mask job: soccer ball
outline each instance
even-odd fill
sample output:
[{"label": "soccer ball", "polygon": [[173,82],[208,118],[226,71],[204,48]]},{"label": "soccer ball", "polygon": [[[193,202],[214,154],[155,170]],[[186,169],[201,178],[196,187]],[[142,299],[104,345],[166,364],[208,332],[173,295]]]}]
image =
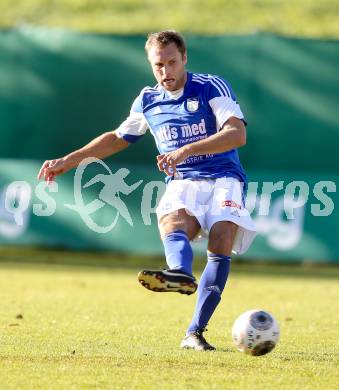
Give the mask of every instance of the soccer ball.
[{"label": "soccer ball", "polygon": [[238,350],[247,354],[255,356],[265,355],[274,349],[279,339],[279,335],[280,335],[278,323],[272,315],[265,311],[261,310],[250,310],[240,315],[233,324],[232,331],[232,336],[233,340],[236,345]]}]

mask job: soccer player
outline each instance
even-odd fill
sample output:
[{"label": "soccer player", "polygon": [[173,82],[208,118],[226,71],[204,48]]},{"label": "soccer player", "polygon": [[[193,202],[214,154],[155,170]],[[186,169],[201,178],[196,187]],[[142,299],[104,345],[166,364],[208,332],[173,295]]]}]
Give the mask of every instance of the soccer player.
[{"label": "soccer player", "polygon": [[[221,298],[230,269],[231,253],[245,253],[255,236],[255,228],[252,220],[244,205],[246,186],[246,176],[238,156],[237,148],[246,145],[245,119],[230,85],[220,76],[186,72],[187,54],[184,38],[177,32],[169,30],[150,34],[145,45],[146,53],[157,82],[156,87],[144,87],[132,105],[129,116],[115,131],[104,133],[82,148],[56,160],[48,160],[42,165],[38,177],[50,181],[57,176],[79,165],[84,158],[90,157],[103,158],[123,150],[143,136],[148,128],[152,132],[159,152],[157,159],[158,168],[166,174],[166,190],[157,209],[158,224],[168,266],[168,270],[142,270],[138,276],[139,282],[150,290],[160,292],[177,292],[190,295],[198,290],[197,304],[192,320],[181,343],[182,348],[204,351],[216,349],[204,339],[203,333]],[[198,285],[192,273],[193,254],[190,241],[203,231],[208,237],[207,263]]]}]

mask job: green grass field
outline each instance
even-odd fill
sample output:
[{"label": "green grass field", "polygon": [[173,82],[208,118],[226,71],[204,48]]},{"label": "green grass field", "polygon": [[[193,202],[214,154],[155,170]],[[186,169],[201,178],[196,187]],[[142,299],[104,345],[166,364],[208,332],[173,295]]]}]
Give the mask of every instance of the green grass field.
[{"label": "green grass field", "polygon": [[27,23],[52,27],[61,27],[84,31],[104,32],[121,34],[142,33],[168,28],[174,28],[186,33],[209,34],[250,34],[257,31],[267,31],[280,34],[297,36],[339,38],[339,0],[300,0],[296,1],[284,0],[185,0],[178,2],[170,2],[151,0],[98,0],[94,1],[84,0],[18,0],[14,2],[10,0],[0,0],[0,26],[14,26]]},{"label": "green grass field", "polygon": [[[208,339],[219,351],[203,353],[179,350],[178,346],[191,315],[196,298],[171,294],[156,294],[142,288],[136,281],[136,272],[145,265],[162,266],[155,259],[115,258],[108,254],[3,250],[0,256],[1,303],[0,308],[0,385],[1,389],[175,389],[338,389],[339,357],[339,314],[338,268],[235,264],[221,303],[208,331]],[[239,314],[251,308],[263,308],[274,313],[281,326],[281,340],[274,352],[262,357],[250,357],[237,352],[232,344],[230,333],[232,323]],[[196,271],[197,275],[203,263],[199,262]]]}]

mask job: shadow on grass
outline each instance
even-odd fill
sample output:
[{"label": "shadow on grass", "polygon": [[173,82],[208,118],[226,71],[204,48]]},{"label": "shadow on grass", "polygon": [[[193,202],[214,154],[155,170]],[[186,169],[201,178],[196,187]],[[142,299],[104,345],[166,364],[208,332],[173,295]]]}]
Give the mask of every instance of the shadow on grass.
[{"label": "shadow on grass", "polygon": [[[66,267],[70,269],[76,269],[77,267],[93,269],[123,269],[138,270],[144,268],[156,268],[154,269],[166,268],[165,257],[109,252],[71,251],[58,248],[48,248],[16,247],[4,246],[0,248],[0,268],[11,268],[20,266],[21,269],[26,268],[44,268],[53,266]],[[273,277],[288,276],[295,278],[339,278],[339,265],[304,262],[288,263],[280,261],[253,261],[236,258],[232,262],[232,272],[248,276],[269,275]],[[198,273],[202,271],[206,262],[205,258],[201,257],[197,257],[194,262],[194,271]]]}]

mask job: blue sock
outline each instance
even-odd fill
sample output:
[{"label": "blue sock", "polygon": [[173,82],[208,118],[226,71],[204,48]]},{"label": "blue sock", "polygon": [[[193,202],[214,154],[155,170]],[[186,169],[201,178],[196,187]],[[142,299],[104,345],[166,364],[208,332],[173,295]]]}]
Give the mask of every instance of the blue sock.
[{"label": "blue sock", "polygon": [[186,273],[192,275],[193,252],[187,235],[184,231],[177,230],[173,232],[168,234],[163,241],[165,251],[167,266],[168,264],[169,269],[175,269]]},{"label": "blue sock", "polygon": [[208,260],[200,280],[198,288],[198,299],[192,321],[186,333],[191,333],[205,328],[221,299],[221,293],[222,293],[226,283],[230,268],[230,262],[231,258],[228,256],[219,255],[208,252]]}]

